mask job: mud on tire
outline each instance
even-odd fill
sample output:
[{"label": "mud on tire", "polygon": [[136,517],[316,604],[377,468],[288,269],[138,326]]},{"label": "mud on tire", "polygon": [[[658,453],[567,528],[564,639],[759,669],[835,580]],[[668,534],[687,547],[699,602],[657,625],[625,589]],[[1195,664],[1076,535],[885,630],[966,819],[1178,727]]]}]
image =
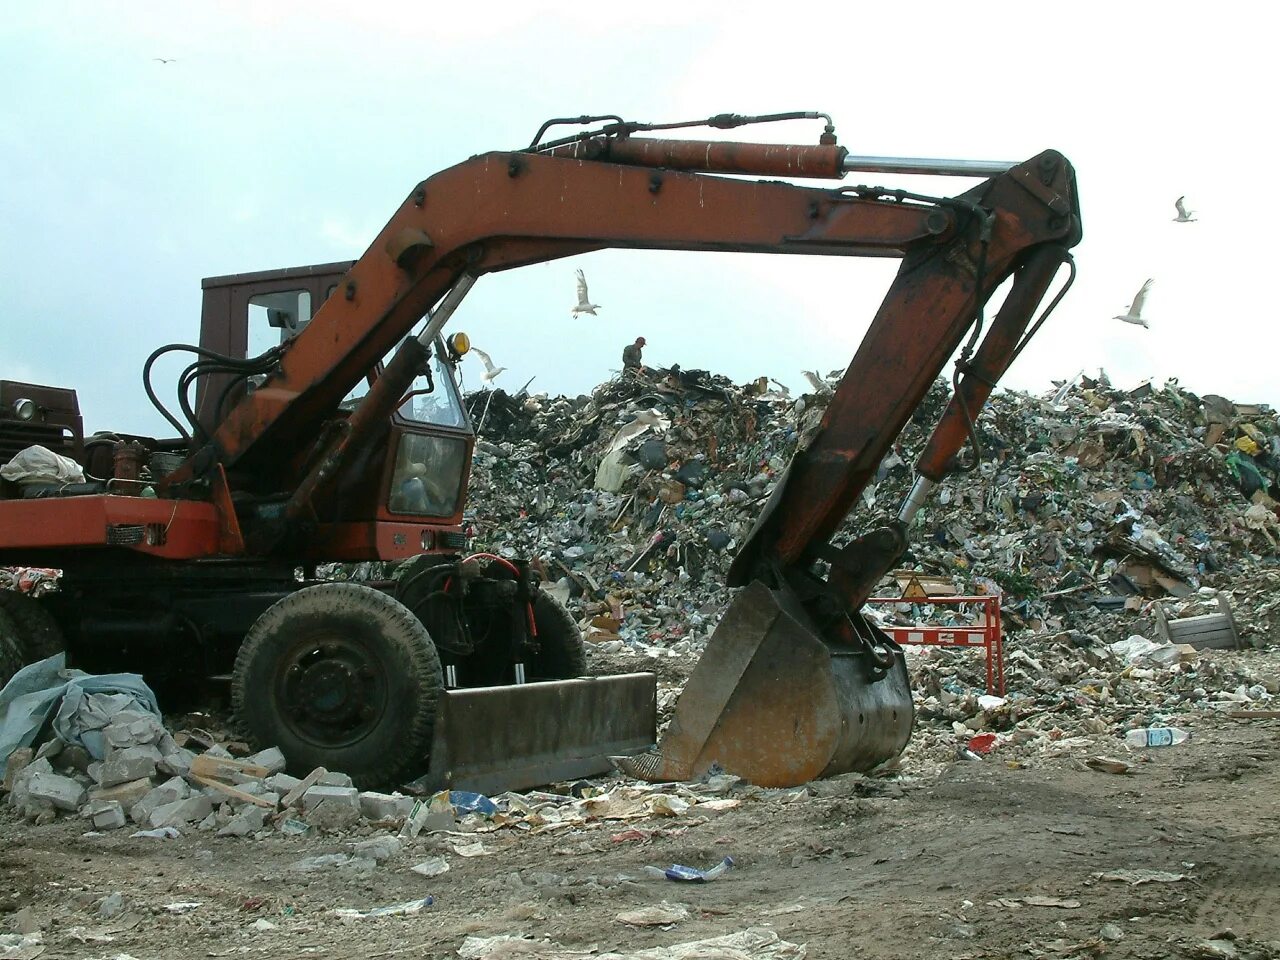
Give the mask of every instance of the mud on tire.
[{"label": "mud on tire", "polygon": [[232,703],[240,723],[260,746],[278,745],[287,758],[290,772],[301,777],[318,766],[346,773],[364,787],[392,786],[424,769],[443,681],[437,651],[425,627],[405,606],[375,589],[352,582],[333,582],[305,588],[275,603],[254,622],[237,655],[232,683]]}]

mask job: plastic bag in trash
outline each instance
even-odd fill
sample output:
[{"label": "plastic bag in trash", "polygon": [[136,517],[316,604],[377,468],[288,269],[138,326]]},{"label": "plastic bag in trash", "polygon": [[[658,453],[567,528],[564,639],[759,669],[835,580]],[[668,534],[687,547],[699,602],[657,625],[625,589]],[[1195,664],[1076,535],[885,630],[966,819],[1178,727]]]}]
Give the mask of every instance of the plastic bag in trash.
[{"label": "plastic bag in trash", "polygon": [[0,477],[13,482],[24,483],[80,483],[85,479],[83,470],[76,462],[39,445],[33,445],[22,450],[0,469]]}]

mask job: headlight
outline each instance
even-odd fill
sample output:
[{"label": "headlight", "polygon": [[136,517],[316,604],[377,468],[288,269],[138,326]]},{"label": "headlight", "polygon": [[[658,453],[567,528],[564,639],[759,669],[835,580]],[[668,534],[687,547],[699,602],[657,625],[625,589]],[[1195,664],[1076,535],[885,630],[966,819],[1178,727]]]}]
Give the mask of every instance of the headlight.
[{"label": "headlight", "polygon": [[37,409],[35,402],[26,398],[20,398],[14,401],[12,408],[14,414],[19,420],[28,421],[34,419]]},{"label": "headlight", "polygon": [[460,358],[470,351],[470,344],[469,337],[463,332],[458,332],[451,335],[448,339],[447,344],[451,352],[455,357]]}]

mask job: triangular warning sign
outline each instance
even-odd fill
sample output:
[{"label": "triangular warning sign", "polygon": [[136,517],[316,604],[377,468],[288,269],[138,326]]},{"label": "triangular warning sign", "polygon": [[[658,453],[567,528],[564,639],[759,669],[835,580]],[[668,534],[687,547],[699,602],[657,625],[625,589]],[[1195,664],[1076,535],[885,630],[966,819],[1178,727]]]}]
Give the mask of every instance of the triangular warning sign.
[{"label": "triangular warning sign", "polygon": [[912,576],[908,582],[901,596],[905,600],[928,599],[930,598],[917,577]]}]

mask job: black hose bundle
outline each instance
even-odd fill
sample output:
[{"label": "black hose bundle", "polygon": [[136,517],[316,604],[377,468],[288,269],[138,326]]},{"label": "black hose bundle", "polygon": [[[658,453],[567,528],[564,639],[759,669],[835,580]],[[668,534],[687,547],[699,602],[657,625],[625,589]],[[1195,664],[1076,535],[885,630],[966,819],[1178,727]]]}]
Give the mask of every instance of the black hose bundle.
[{"label": "black hose bundle", "polygon": [[[144,365],[142,377],[146,395],[155,408],[178,432],[187,443],[192,443],[193,435],[198,443],[207,439],[207,433],[199,423],[190,398],[190,389],[201,377],[213,374],[231,374],[235,377],[219,396],[217,408],[219,414],[232,388],[252,375],[269,373],[275,368],[283,351],[283,346],[275,347],[256,357],[243,359],[230,357],[190,344],[172,343],[159,348],[150,355]],[[180,408],[190,427],[190,432],[158,398],[151,382],[151,371],[154,364],[161,356],[173,352],[190,352],[199,358],[184,369],[178,380],[177,395]]]}]

